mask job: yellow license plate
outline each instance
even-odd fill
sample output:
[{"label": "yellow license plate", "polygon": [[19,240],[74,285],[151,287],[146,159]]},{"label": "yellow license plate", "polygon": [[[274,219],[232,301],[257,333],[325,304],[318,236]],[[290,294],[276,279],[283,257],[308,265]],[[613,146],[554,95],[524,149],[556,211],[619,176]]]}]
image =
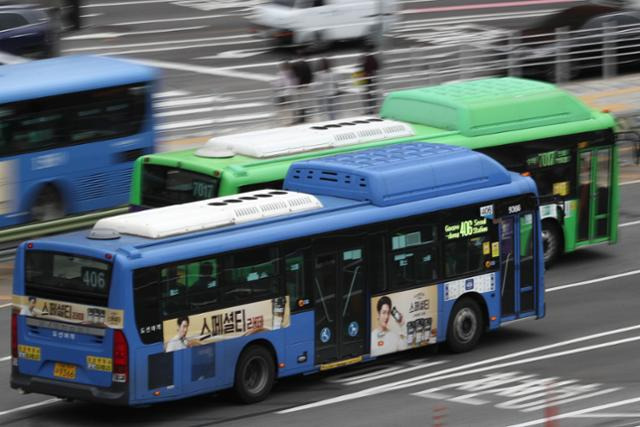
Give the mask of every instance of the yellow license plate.
[{"label": "yellow license plate", "polygon": [[76,366],[74,365],[62,363],[55,363],[54,368],[54,376],[67,379],[76,379]]}]

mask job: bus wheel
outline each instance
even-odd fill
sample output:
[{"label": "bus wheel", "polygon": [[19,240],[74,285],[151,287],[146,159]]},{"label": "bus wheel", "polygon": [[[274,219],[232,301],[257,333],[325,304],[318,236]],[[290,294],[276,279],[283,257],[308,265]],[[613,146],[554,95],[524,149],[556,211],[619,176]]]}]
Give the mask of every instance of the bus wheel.
[{"label": "bus wheel", "polygon": [[30,210],[31,220],[39,222],[44,221],[48,221],[61,218],[65,215],[64,207],[58,191],[52,185],[47,185],[38,195],[33,205]]},{"label": "bus wheel", "polygon": [[447,332],[447,345],[450,350],[455,353],[465,352],[474,348],[479,341],[484,329],[484,324],[480,309],[477,303],[471,299],[467,298],[456,303],[453,308],[449,321]]},{"label": "bus wheel", "polygon": [[554,263],[561,254],[562,240],[560,229],[553,222],[545,221],[542,225],[543,255],[545,265],[548,267]]},{"label": "bus wheel", "polygon": [[235,393],[239,400],[244,403],[253,403],[261,401],[265,399],[273,386],[275,374],[275,364],[274,359],[270,351],[262,346],[254,345],[247,348],[241,355],[236,368],[234,388]]}]

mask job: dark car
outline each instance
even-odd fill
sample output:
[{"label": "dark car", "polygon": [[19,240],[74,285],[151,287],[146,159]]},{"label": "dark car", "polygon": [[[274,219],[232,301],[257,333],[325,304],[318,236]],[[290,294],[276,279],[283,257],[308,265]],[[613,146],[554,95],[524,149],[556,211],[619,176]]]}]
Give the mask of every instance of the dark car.
[{"label": "dark car", "polygon": [[32,4],[14,4],[0,3],[0,52],[32,58],[43,58],[52,56],[55,52],[56,38],[56,31],[46,12]]},{"label": "dark car", "polygon": [[564,78],[572,78],[589,71],[602,72],[602,68],[606,63],[624,66],[640,63],[640,9],[635,9],[627,2],[618,2],[610,1],[574,6],[546,16],[519,31],[513,43],[504,42],[502,53],[509,57],[509,66],[518,67],[523,76],[554,80],[561,71],[565,73]]}]

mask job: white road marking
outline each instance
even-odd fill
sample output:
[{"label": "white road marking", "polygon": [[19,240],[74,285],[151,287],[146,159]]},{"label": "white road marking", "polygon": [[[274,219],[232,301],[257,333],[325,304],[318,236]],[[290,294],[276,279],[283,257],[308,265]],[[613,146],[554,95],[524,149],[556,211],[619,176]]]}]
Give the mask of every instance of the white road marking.
[{"label": "white road marking", "polygon": [[86,34],[63,37],[62,40],[83,40],[106,39],[117,38],[127,36],[132,36],[164,33],[184,31],[188,31],[206,28],[206,26],[192,26],[190,27],[184,27],[161,29],[141,31],[122,32],[120,33],[113,32],[99,33]]},{"label": "white road marking", "polygon": [[456,378],[473,374],[514,366],[581,353],[624,344],[637,341],[640,341],[640,336],[636,336],[628,338],[561,351],[544,355],[536,356],[518,360],[471,369],[465,370],[469,367],[481,364],[486,365],[502,358],[508,357],[513,358],[514,354],[504,356],[440,371],[428,374],[415,378],[382,385],[332,398],[275,412],[278,414],[285,414],[329,405],[353,400],[361,398],[416,386],[452,378]]},{"label": "white road marking", "polygon": [[234,35],[230,36],[222,36],[191,39],[158,41],[154,42],[121,44],[119,45],[103,46],[104,45],[76,48],[66,49],[65,52],[78,52],[93,51],[101,49],[126,49],[130,48],[154,46],[170,45],[190,43],[197,43],[205,41],[209,41],[239,39],[246,39],[251,36],[246,35]]},{"label": "white road marking", "polygon": [[170,3],[170,0],[128,0],[123,2],[107,3],[97,3],[91,4],[81,5],[81,8],[88,8],[105,7],[126,6],[144,4],[164,3],[166,4]]},{"label": "white road marking", "polygon": [[137,59],[133,62],[136,62],[154,67],[161,68],[183,71],[187,71],[202,74],[212,75],[226,77],[232,77],[263,82],[270,82],[275,79],[275,75],[269,74],[270,75],[244,72],[232,69],[222,69],[211,67],[202,66],[171,62],[151,60],[143,60]]},{"label": "white road marking", "polygon": [[1,358],[0,357],[0,362],[2,362],[9,361],[11,358],[11,356],[6,356]]},{"label": "white road marking", "polygon": [[364,375],[359,378],[353,379],[349,381],[343,383],[348,386],[359,384],[366,382],[388,377],[413,371],[441,364],[448,362],[444,360],[442,361],[437,361],[426,363],[403,369],[397,369],[393,371],[389,371],[387,372],[381,371],[374,373],[369,374],[365,377]]},{"label": "white road marking", "polygon": [[636,221],[634,221],[621,224],[619,224],[619,228],[621,228],[630,226],[639,225],[640,224],[640,220]]},{"label": "white road marking", "polygon": [[51,399],[36,403],[23,406],[3,411],[0,411],[0,416],[7,415],[13,413],[18,412],[37,407],[51,404],[60,401],[60,399],[56,398],[52,398],[54,399]]},{"label": "white road marking", "polygon": [[226,14],[220,14],[216,15],[209,15],[189,17],[173,18],[146,20],[134,21],[122,22],[111,24],[113,26],[125,26],[140,25],[157,23],[174,22],[196,20],[212,19],[221,18],[226,18],[231,17],[236,15]]},{"label": "white road marking", "polygon": [[161,92],[153,94],[153,98],[156,99],[161,99],[165,98],[176,97],[185,96],[189,94],[189,92],[180,90],[172,90],[174,91],[169,91]]},{"label": "white road marking", "polygon": [[600,413],[596,414],[581,414],[572,416],[572,418],[640,418],[640,413]]},{"label": "white road marking", "polygon": [[156,130],[165,131],[184,128],[198,127],[242,121],[246,121],[268,119],[274,116],[273,114],[267,113],[266,114],[244,115],[230,116],[217,119],[208,119],[168,123],[157,125]]},{"label": "white road marking", "polygon": [[572,288],[611,280],[623,277],[631,276],[640,274],[640,270],[635,270],[626,272],[600,278],[594,279],[563,285],[555,286],[551,288],[545,289],[546,292],[550,292]]},{"label": "white road marking", "polygon": [[594,412],[604,409],[628,405],[640,402],[640,397],[633,398],[592,407],[557,415],[551,417],[547,417],[523,423],[511,425],[506,427],[527,427],[541,424],[556,420],[576,417],[577,416]]},{"label": "white road marking", "polygon": [[179,107],[191,105],[195,105],[210,104],[216,102],[222,102],[231,100],[232,99],[227,97],[211,96],[201,96],[192,98],[180,99],[164,101],[160,101],[153,104],[155,108],[164,108]]},{"label": "white road marking", "polygon": [[172,111],[160,112],[155,114],[156,117],[170,117],[183,115],[196,114],[206,113],[218,111],[238,110],[243,109],[250,108],[263,107],[271,104],[257,102],[253,103],[237,104],[220,106],[212,107],[207,107],[183,110],[176,110]]},{"label": "white road marking", "polygon": [[636,184],[640,184],[640,180],[635,180],[631,181],[622,182],[618,185],[627,185]]}]

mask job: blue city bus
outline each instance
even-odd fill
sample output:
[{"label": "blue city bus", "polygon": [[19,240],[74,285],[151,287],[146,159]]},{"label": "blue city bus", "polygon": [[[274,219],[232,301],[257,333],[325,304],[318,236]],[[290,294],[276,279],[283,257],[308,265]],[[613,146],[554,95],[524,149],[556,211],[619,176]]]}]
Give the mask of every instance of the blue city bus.
[{"label": "blue city bus", "polygon": [[3,66],[0,75],[0,227],[12,226],[31,221],[41,221],[55,219],[68,214],[76,214],[119,206],[127,204],[133,164],[137,157],[154,152],[155,142],[151,98],[157,76],[153,69],[126,61],[100,56],[70,56]]},{"label": "blue city bus", "polygon": [[122,405],[144,405],[232,388],[243,403],[264,400],[277,378],[320,371],[371,360],[385,355],[444,342],[455,352],[471,351],[484,333],[512,320],[544,317],[543,261],[537,193],[533,179],[510,172],[486,155],[460,147],[423,143],[409,143],[293,163],[281,190],[262,189],[234,195],[147,210],[102,219],[91,229],[24,242],[17,251],[13,287],[11,388],[29,392]]}]

